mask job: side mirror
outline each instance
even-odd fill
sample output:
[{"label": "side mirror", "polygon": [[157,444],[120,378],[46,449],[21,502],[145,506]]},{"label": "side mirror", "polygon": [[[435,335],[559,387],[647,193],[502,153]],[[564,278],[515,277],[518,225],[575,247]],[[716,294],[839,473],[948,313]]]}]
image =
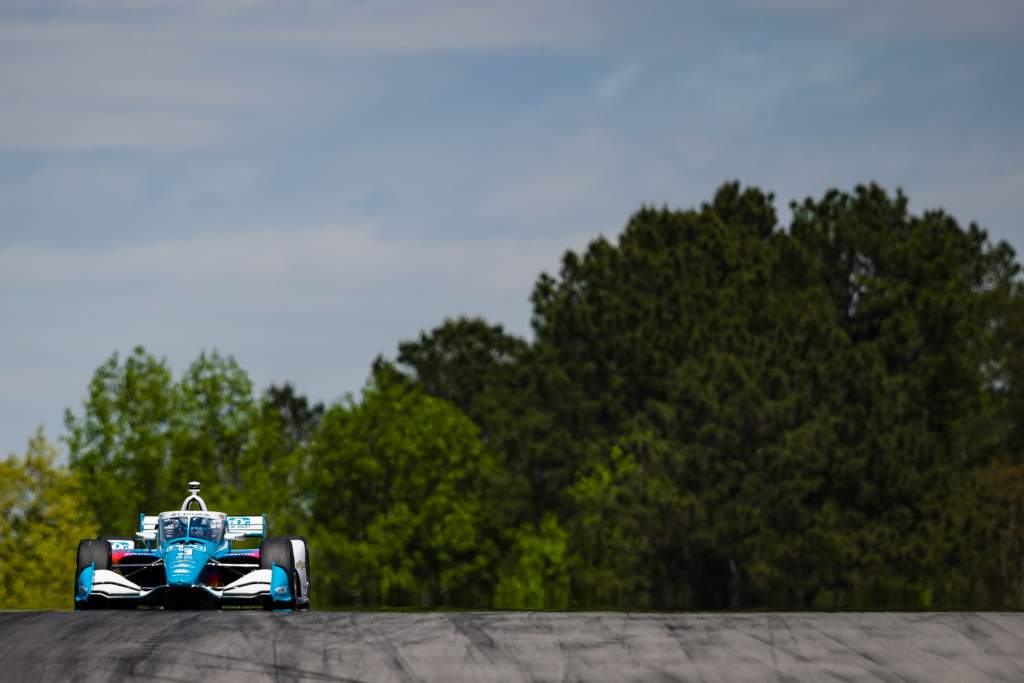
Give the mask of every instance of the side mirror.
[{"label": "side mirror", "polygon": [[140,540],[148,542],[156,540],[157,534],[156,530],[150,530],[144,531],[136,532],[135,537]]},{"label": "side mirror", "polygon": [[230,541],[236,541],[245,538],[245,534],[237,532],[225,532],[225,537],[224,535],[225,540]]}]

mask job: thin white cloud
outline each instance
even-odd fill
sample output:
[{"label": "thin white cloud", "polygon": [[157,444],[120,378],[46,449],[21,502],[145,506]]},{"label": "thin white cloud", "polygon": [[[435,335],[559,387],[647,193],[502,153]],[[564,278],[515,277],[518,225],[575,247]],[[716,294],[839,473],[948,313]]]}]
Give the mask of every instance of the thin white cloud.
[{"label": "thin white cloud", "polygon": [[408,1],[356,2],[209,2],[194,0],[184,2],[154,3],[88,2],[85,11],[36,21],[9,23],[1,34],[9,38],[19,34],[37,40],[57,38],[71,42],[85,34],[128,38],[142,45],[234,46],[239,44],[286,45],[345,53],[359,51],[413,53],[440,51],[486,51],[528,48],[577,49],[601,39],[608,31],[602,20],[608,12],[607,4],[575,1],[556,3],[528,0],[511,3],[494,0],[439,0],[428,3]]},{"label": "thin white cloud", "polygon": [[740,0],[740,5],[746,5],[754,12],[777,12],[823,20],[838,33],[861,38],[872,38],[898,42],[926,38],[964,38],[984,36],[1017,36],[1024,27],[1024,5],[1018,0],[979,0],[975,2],[964,2],[960,0]]},{"label": "thin white cloud", "polygon": [[89,150],[119,148],[154,150],[184,150],[220,146],[230,139],[232,131],[227,119],[193,114],[179,114],[152,112],[131,114],[113,111],[92,112],[88,111],[74,111],[13,106],[0,111],[0,147],[27,150]]},{"label": "thin white cloud", "polygon": [[[267,61],[258,49],[230,50],[219,44],[192,45],[185,30],[119,28],[116,24],[69,24],[0,26],[0,82],[4,83],[5,105],[0,114],[0,148],[69,150],[114,149],[166,150],[222,147],[271,127],[275,119],[286,118],[323,86],[285,59]],[[367,84],[335,74],[334,83],[353,99],[366,92]],[[337,98],[331,103],[339,113],[344,111],[345,98]]]},{"label": "thin white cloud", "polygon": [[[139,342],[181,371],[203,347],[236,354],[259,387],[274,381],[292,381],[314,398],[331,400],[362,385],[375,354],[395,354],[397,343],[454,315],[485,315],[521,334],[528,333],[529,294],[539,271],[555,269],[565,248],[583,246],[583,237],[569,244],[565,237],[446,242],[383,238],[367,226],[354,225],[293,230],[245,230],[108,249],[90,249],[7,247],[0,250],[0,310],[10,333],[0,336],[0,379],[7,379],[0,400],[0,448],[16,448],[38,422],[44,422],[52,435],[58,434],[61,410],[83,396],[91,371],[114,350],[128,351]],[[24,410],[26,396],[34,401],[31,413]]]},{"label": "thin white cloud", "polygon": [[386,291],[394,282],[414,280],[443,288],[470,281],[478,295],[488,291],[503,296],[513,290],[524,291],[543,266],[556,263],[566,238],[425,241],[409,238],[382,238],[367,226],[277,230],[266,229],[202,234],[182,239],[103,249],[15,246],[0,249],[0,283],[7,292],[67,286],[69,292],[98,293],[110,288],[129,288],[145,281],[147,289],[166,288],[187,297],[189,291],[207,291],[210,286],[237,286],[255,292],[313,283],[331,283],[335,292],[379,288]]},{"label": "thin white cloud", "polygon": [[442,52],[578,49],[599,40],[605,31],[600,7],[526,0],[513,3],[446,0],[438,2],[293,2],[241,1],[133,2],[89,0],[31,19],[0,7],[0,75],[6,103],[0,115],[0,148],[67,150],[110,149],[158,150],[220,147],[272,134],[274,120],[288,120],[312,101],[322,100],[327,85],[335,118],[380,85],[340,68],[330,75],[309,73],[295,57],[344,59],[347,55],[418,55]]}]

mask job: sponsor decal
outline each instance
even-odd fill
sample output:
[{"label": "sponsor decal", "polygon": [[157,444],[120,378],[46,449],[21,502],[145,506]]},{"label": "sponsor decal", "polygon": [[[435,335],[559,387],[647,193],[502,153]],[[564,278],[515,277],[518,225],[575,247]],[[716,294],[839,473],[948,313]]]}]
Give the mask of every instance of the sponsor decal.
[{"label": "sponsor decal", "polygon": [[213,518],[223,513],[197,510],[190,510],[184,511],[177,511],[162,513],[157,518],[184,517],[206,517]]},{"label": "sponsor decal", "polygon": [[230,530],[241,531],[256,529],[262,526],[262,517],[240,516],[228,516],[227,523]]}]

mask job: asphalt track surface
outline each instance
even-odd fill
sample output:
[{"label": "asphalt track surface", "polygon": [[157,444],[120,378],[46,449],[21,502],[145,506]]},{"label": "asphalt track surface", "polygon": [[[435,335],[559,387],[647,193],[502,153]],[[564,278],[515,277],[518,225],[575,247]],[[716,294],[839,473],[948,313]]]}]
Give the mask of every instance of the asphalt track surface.
[{"label": "asphalt track surface", "polygon": [[505,613],[355,613],[331,612],[271,613],[226,610],[218,612],[0,612],[0,681],[392,681],[402,683],[417,681],[636,681],[753,682],[852,681],[917,682],[1024,681],[1024,613]]}]

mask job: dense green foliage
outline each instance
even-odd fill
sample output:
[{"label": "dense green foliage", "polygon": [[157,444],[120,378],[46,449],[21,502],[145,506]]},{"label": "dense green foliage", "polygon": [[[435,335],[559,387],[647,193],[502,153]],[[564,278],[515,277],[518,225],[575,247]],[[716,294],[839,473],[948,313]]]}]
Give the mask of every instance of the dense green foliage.
[{"label": "dense green foliage", "polygon": [[[453,319],[400,345],[394,362],[378,359],[361,398],[315,406],[288,384],[257,395],[246,373],[229,357],[204,353],[179,377],[140,347],[124,358],[116,354],[97,369],[80,410],[66,414],[71,475],[44,465],[67,496],[82,495],[105,532],[130,532],[139,510],[154,512],[179,505],[185,480],[201,479],[206,500],[235,513],[269,513],[274,533],[303,533],[311,540],[315,599],[332,605],[491,606],[503,608],[624,607],[1024,607],[1024,300],[1013,250],[937,210],[913,216],[904,197],[871,185],[793,205],[790,225],[780,226],[770,195],[732,183],[695,211],[641,208],[615,242],[599,237],[582,253],[566,253],[558,275],[541,274],[533,293],[533,339],[520,339],[480,319]],[[57,494],[14,495],[27,465],[10,460],[0,479],[3,496],[0,543],[19,542],[41,519],[30,507]]]},{"label": "dense green foliage", "polygon": [[943,212],[910,215],[906,197],[871,186],[794,205],[791,226],[779,227],[770,195],[727,183],[710,203],[694,211],[643,209],[633,217],[616,243],[598,238],[583,254],[567,253],[557,277],[542,275],[533,293],[535,339],[528,344],[480,321],[452,320],[400,348],[399,361],[426,391],[454,402],[479,424],[484,444],[505,455],[506,469],[525,494],[502,510],[517,523],[533,524],[553,512],[568,535],[569,604],[654,607],[1020,605],[1023,555],[1014,534],[1021,524],[1019,492],[1022,327],[1018,266],[1007,244],[992,245],[979,227],[962,228]]},{"label": "dense green foliage", "polygon": [[45,438],[41,430],[29,440],[24,457],[12,455],[0,462],[0,609],[47,608],[52,609],[68,608],[74,589],[74,569],[79,538],[95,536],[98,528],[82,492],[82,487],[72,474],[55,466],[58,451]]},{"label": "dense green foliage", "polygon": [[386,367],[380,367],[360,404],[335,405],[324,414],[318,433],[312,441],[303,489],[311,495],[310,519],[314,524],[310,532],[314,546],[320,549],[318,566],[345,569],[340,572],[322,571],[321,599],[342,604],[481,605],[491,601],[490,573],[497,551],[486,507],[498,474],[498,459],[482,447],[475,426],[455,406],[410,387]]}]

